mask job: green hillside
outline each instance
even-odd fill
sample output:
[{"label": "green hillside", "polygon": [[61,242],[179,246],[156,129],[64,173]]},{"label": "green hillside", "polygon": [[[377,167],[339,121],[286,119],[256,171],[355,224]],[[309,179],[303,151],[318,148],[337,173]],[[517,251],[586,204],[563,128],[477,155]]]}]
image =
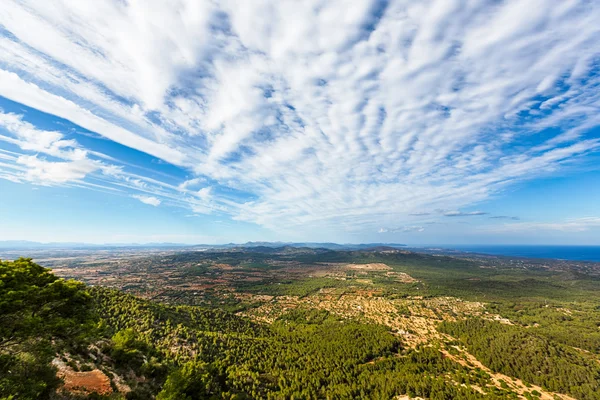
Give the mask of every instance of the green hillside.
[{"label": "green hillside", "polygon": [[[436,399],[470,399],[537,398],[535,388],[520,394],[512,385],[499,385],[492,378],[491,371],[518,378],[552,392],[568,394],[580,399],[600,399],[600,364],[597,357],[598,333],[587,332],[588,320],[576,318],[566,322],[582,325],[579,336],[590,354],[574,348],[552,313],[543,314],[530,302],[517,313],[516,306],[496,297],[489,309],[503,312],[521,324],[507,325],[477,317],[442,321],[437,328],[445,337],[411,344],[383,323],[376,323],[367,316],[354,318],[323,309],[299,306],[280,313],[272,323],[266,323],[214,307],[171,305],[142,299],[120,291],[61,279],[28,259],[0,262],[0,399],[67,399],[71,398],[142,399],[387,399],[402,396]],[[452,281],[442,289],[443,279],[430,267],[418,268],[418,263],[403,262],[401,268],[422,279],[421,286],[433,290],[455,290]],[[81,378],[93,372],[107,379],[107,385],[102,393],[70,386],[62,379],[67,375]],[[276,290],[290,292],[281,296],[306,296],[322,284],[322,278],[292,281]],[[490,369],[475,368],[462,360],[456,345],[462,346]],[[454,260],[450,266],[469,276],[478,272]],[[535,332],[525,327],[537,316],[545,328]],[[268,291],[270,286],[260,283],[252,291]],[[386,294],[386,284],[381,284],[384,301]],[[353,262],[366,261],[353,255]],[[403,312],[409,318],[408,308]]]}]

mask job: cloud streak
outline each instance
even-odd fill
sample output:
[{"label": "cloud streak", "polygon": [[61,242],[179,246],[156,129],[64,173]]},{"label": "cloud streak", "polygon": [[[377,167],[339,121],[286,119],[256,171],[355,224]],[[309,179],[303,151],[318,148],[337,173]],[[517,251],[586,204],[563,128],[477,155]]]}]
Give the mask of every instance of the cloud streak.
[{"label": "cloud streak", "polygon": [[492,216],[488,218],[493,219],[511,220],[520,220],[520,218],[515,216],[509,216],[500,215],[496,216]]},{"label": "cloud streak", "polygon": [[496,233],[534,232],[547,231],[576,232],[583,232],[600,228],[600,217],[585,217],[581,218],[569,219],[556,222],[532,222],[510,223],[495,227],[490,227],[488,231]]},{"label": "cloud streak", "polygon": [[445,211],[444,210],[443,215],[447,217],[462,217],[475,216],[479,216],[488,214],[487,212],[479,211],[466,212],[456,211]]},{"label": "cloud streak", "polygon": [[132,197],[136,199],[145,204],[150,205],[156,207],[160,205],[161,204],[161,200],[157,198],[152,196],[136,195],[132,195]]},{"label": "cloud streak", "polygon": [[[600,140],[585,134],[598,124],[600,37],[600,4],[584,1],[519,0],[470,2],[460,1],[276,1],[172,1],[125,2],[5,0],[0,17],[0,96],[67,120],[115,142],[146,153],[185,170],[191,176],[185,181],[162,181],[132,172],[121,164],[97,160],[54,132],[38,129],[18,116],[1,123],[12,134],[6,138],[23,153],[0,167],[1,177],[35,182],[55,177],[55,182],[83,181],[106,186],[154,199],[160,204],[187,208],[197,213],[220,213],[280,231],[331,231],[361,228],[372,231],[392,220],[400,226],[412,226],[409,217],[428,215],[420,210],[459,210],[495,196],[516,181],[540,177],[600,149]],[[477,216],[484,212],[445,211],[447,217]],[[46,131],[37,142],[26,130]],[[61,160],[43,159],[38,152]],[[86,156],[73,159],[78,151]]]},{"label": "cloud streak", "polygon": [[398,233],[419,232],[424,232],[425,228],[421,226],[402,226],[404,227],[390,228],[380,228],[377,233]]}]

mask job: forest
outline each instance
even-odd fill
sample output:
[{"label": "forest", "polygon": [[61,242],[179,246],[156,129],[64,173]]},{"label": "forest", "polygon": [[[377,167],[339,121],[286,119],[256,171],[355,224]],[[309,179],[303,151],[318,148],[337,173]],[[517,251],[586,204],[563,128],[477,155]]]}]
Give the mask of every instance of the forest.
[{"label": "forest", "polygon": [[570,394],[577,398],[600,398],[600,364],[597,359],[567,346],[552,341],[543,336],[532,333],[525,329],[514,326],[481,319],[468,319],[458,322],[442,322],[439,327],[441,332],[446,333],[454,337],[483,363],[492,369],[524,380],[539,385],[548,390]]},{"label": "forest", "polygon": [[[487,310],[509,317],[512,323],[506,324],[484,318],[482,314],[446,319],[434,315],[430,341],[410,342],[389,326],[365,317],[352,317],[303,303],[278,314],[272,322],[266,323],[219,307],[164,303],[131,295],[122,291],[60,278],[30,259],[22,258],[14,261],[0,261],[0,399],[286,399],[389,399],[399,396],[428,399],[482,399],[539,398],[541,390],[582,399],[600,399],[600,364],[598,360],[598,320],[593,309],[570,316],[533,300],[506,301],[509,294],[500,292],[486,303]],[[258,282],[255,286],[244,284],[248,293],[268,293],[301,299],[326,287],[330,290],[349,290],[342,279],[333,285],[319,277],[286,282]],[[419,285],[433,292],[441,292],[443,279],[452,279],[443,293],[455,290],[456,277],[444,278],[433,269],[405,263],[403,269],[420,278],[419,284],[405,284],[406,292],[415,291]],[[60,368],[75,376],[98,370],[111,385],[104,393],[67,389]],[[494,372],[522,380],[528,388],[521,391],[494,378]],[[403,300],[409,293],[389,291],[390,282],[381,284],[381,296]],[[478,273],[467,262],[452,260],[462,277]],[[474,355],[486,368],[474,367],[460,358],[463,351]],[[398,318],[422,318],[408,307],[398,311]],[[437,295],[429,293],[414,303],[423,304]],[[204,274],[208,269],[202,267],[185,273]],[[348,255],[325,253],[329,260]],[[581,327],[572,335],[568,334],[573,326]],[[553,302],[566,301],[556,294]],[[360,254],[372,263],[371,255]],[[539,324],[543,329],[528,328]]]}]

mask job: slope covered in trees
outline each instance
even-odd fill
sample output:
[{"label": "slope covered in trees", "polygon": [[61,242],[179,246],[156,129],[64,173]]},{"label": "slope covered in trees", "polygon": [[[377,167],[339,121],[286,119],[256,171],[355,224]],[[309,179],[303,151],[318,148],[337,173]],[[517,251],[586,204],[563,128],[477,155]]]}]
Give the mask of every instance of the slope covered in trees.
[{"label": "slope covered in trees", "polygon": [[20,259],[13,262],[0,261],[0,398],[28,399],[45,398],[51,395],[60,383],[50,365],[55,352],[77,345],[81,338],[90,334],[92,309],[90,296],[82,282],[60,280],[48,270],[34,263],[29,259]]},{"label": "slope covered in trees", "polygon": [[459,339],[462,344],[485,365],[491,369],[541,386],[549,390],[564,393],[568,393],[579,399],[600,399],[600,363],[595,359],[578,350],[554,342],[543,336],[532,333],[521,327],[503,324],[496,322],[473,318],[457,322],[442,322],[439,327],[440,331]]},{"label": "slope covered in trees", "polygon": [[232,314],[186,306],[165,306],[145,301],[114,291],[94,288],[92,292],[110,329],[135,329],[137,342],[154,348],[160,362],[168,364],[171,371],[158,398],[165,399],[237,398],[374,398],[387,399],[403,393],[434,398],[481,398],[475,390],[457,386],[444,376],[449,373],[476,381],[485,381],[485,377],[478,377],[462,366],[444,358],[439,351],[427,347],[403,350],[399,341],[385,327],[338,319],[326,312],[302,311],[291,313],[270,326],[257,325]]},{"label": "slope covered in trees", "polygon": [[[93,370],[109,379],[113,393],[91,394],[90,398],[133,399],[321,399],[389,399],[402,395],[432,399],[494,399],[517,398],[519,394],[536,399],[537,390],[520,390],[515,384],[501,385],[486,372],[460,360],[460,352],[453,353],[453,337],[488,368],[559,393],[568,393],[579,399],[599,399],[600,371],[597,355],[598,333],[594,331],[596,310],[586,303],[570,304],[573,312],[536,301],[506,302],[500,297],[486,305],[439,298],[447,313],[440,313],[432,291],[453,289],[460,278],[472,286],[479,269],[461,260],[447,267],[456,272],[446,287],[438,266],[418,269],[420,264],[408,257],[403,265],[395,264],[379,273],[383,282],[380,286],[377,273],[368,272],[357,277],[354,271],[336,287],[323,288],[324,277],[307,277],[287,282],[260,281],[250,290],[283,292],[280,299],[260,294],[278,310],[268,324],[223,310],[218,300],[208,306],[167,304],[139,298],[121,291],[58,278],[29,259],[0,262],[0,399],[61,399],[86,397],[89,393],[62,390],[56,365],[67,365],[75,374]],[[408,333],[384,324],[387,318],[428,320],[428,342],[408,341]],[[408,309],[393,308],[380,319],[369,319],[359,304],[391,305],[405,297],[404,289],[429,293],[403,301]],[[349,291],[365,301],[353,305],[357,313],[342,313],[319,306],[315,296],[328,297],[333,304]],[[408,271],[422,280],[403,285],[391,280],[396,272]],[[490,311],[509,316],[515,325],[492,323]],[[351,254],[353,262],[377,260],[377,256]],[[199,273],[222,276],[209,262]],[[439,323],[438,330],[450,336],[442,337],[433,329],[444,314],[451,320]],[[379,287],[377,302],[368,303],[374,292],[364,288]],[[372,278],[372,282],[353,287],[355,280]],[[463,320],[470,306],[478,316]],[[326,260],[349,255],[326,253]],[[280,268],[266,259],[264,268]],[[583,328],[571,336],[567,333],[576,326]],[[483,270],[482,279],[492,272]],[[397,286],[400,292],[387,290]],[[585,347],[589,353],[574,347]]]},{"label": "slope covered in trees", "polygon": [[109,376],[121,375],[132,389],[126,394],[113,394],[112,397],[173,399],[232,398],[388,398],[405,393],[431,398],[484,398],[477,391],[453,383],[447,376],[459,376],[484,383],[486,379],[447,359],[433,348],[403,349],[400,342],[385,327],[336,318],[326,312],[310,310],[289,314],[270,326],[258,324],[226,312],[186,306],[167,306],[143,300],[112,290],[86,287],[80,283],[58,279],[47,270],[25,258],[12,262],[1,262],[0,306],[2,310],[0,384],[0,399],[35,399],[69,397],[68,393],[55,391],[61,385],[49,361],[67,352],[70,359],[105,370]]}]

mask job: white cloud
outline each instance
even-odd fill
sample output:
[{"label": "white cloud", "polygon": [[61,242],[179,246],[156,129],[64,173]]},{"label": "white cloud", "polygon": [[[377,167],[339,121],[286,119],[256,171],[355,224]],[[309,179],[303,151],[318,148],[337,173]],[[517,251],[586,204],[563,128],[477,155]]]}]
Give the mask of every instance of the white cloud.
[{"label": "white cloud", "polygon": [[[585,137],[588,130],[599,125],[600,77],[592,72],[600,56],[600,4],[583,0],[481,1],[337,0],[225,1],[217,2],[189,0],[135,2],[78,0],[62,1],[6,0],[0,13],[0,23],[10,35],[0,37],[0,95],[70,121],[114,141],[152,155],[195,174],[182,183],[131,174],[121,166],[100,166],[103,182],[205,213],[217,212],[282,231],[347,231],[357,227],[373,232],[383,225],[412,226],[415,216],[426,216],[422,210],[460,210],[493,196],[518,180],[537,178],[600,148],[600,139]],[[64,156],[70,148],[56,132],[47,132],[34,141],[20,119],[10,139],[24,150],[64,155],[60,169],[77,161]],[[446,211],[447,216],[482,215],[477,212]],[[89,174],[83,166],[69,165],[82,178]]]},{"label": "white cloud", "polygon": [[[30,123],[23,121],[23,115],[11,113],[4,113],[0,108],[0,129],[4,129],[8,136],[0,134],[0,141],[4,141],[12,144],[27,152],[35,152],[35,155],[18,154],[2,157],[12,162],[0,166],[14,171],[8,173],[4,177],[10,176],[10,180],[17,182],[28,181],[36,184],[49,186],[76,181],[82,181],[85,177],[101,168],[102,164],[98,161],[90,159],[86,150],[80,148],[75,140],[65,140],[63,134],[57,131],[40,130]],[[45,154],[59,160],[58,161],[48,160],[37,155],[40,153]]]},{"label": "white cloud", "polygon": [[132,197],[142,202],[142,203],[157,207],[161,204],[161,200],[157,198],[152,196],[138,195],[134,195],[130,196]]},{"label": "white cloud", "polygon": [[73,140],[64,140],[62,133],[55,131],[49,131],[36,129],[34,125],[24,121],[22,115],[11,113],[4,113],[0,108],[0,127],[2,127],[15,136],[13,138],[0,135],[0,139],[16,145],[24,150],[44,153],[55,157],[71,159],[78,159],[82,158],[81,150],[77,149],[77,143]]},{"label": "white cloud", "polygon": [[473,216],[479,216],[488,214],[487,212],[479,211],[465,212],[453,210],[454,211],[443,211],[443,215],[447,217],[454,217]]},{"label": "white cloud", "polygon": [[196,194],[199,198],[205,201],[206,201],[210,200],[212,191],[212,188],[210,187],[207,187],[200,189]]},{"label": "white cloud", "polygon": [[25,166],[27,169],[22,178],[28,181],[43,185],[47,185],[58,184],[81,180],[91,173],[99,169],[99,165],[94,161],[84,157],[70,161],[59,161],[55,162],[42,159],[34,155],[27,156],[23,155],[18,158],[16,163]]},{"label": "white cloud", "polygon": [[201,178],[195,178],[187,180],[186,180],[177,186],[180,190],[185,191],[192,187],[194,187],[200,184],[205,182],[205,179]]},{"label": "white cloud", "polygon": [[[101,153],[89,151],[81,147],[75,139],[66,139],[64,134],[56,130],[50,131],[36,128],[33,124],[25,121],[23,114],[5,113],[0,108],[0,140],[18,146],[24,153],[6,152],[9,156],[0,157],[10,161],[0,165],[0,169],[4,170],[3,178],[18,182],[29,182],[39,185],[49,186],[75,183],[91,188],[101,188],[97,184],[85,182],[85,178],[98,171],[108,177],[116,179],[128,179],[121,166],[106,163],[90,157],[91,156],[107,159],[112,159]],[[103,189],[116,190],[113,188],[104,188]]]},{"label": "white cloud", "polygon": [[405,232],[403,233],[410,232],[424,232],[425,228],[421,226],[402,226],[404,227],[390,228],[383,228],[383,227],[378,230],[378,233],[394,233]]},{"label": "white cloud", "polygon": [[555,231],[570,232],[582,232],[597,228],[600,228],[600,217],[583,217],[585,218],[568,219],[563,221],[553,222],[531,222],[509,223],[497,226],[486,228],[489,232],[502,233],[525,232]]},{"label": "white cloud", "polygon": [[135,134],[121,127],[111,123],[97,116],[88,110],[71,101],[42,89],[36,85],[23,80],[17,74],[5,71],[0,69],[0,94],[9,99],[39,110],[68,120],[82,127],[98,133],[120,144],[143,151],[154,156],[165,160],[177,165],[183,164],[185,158],[182,153],[166,145],[157,143],[147,138]]}]

